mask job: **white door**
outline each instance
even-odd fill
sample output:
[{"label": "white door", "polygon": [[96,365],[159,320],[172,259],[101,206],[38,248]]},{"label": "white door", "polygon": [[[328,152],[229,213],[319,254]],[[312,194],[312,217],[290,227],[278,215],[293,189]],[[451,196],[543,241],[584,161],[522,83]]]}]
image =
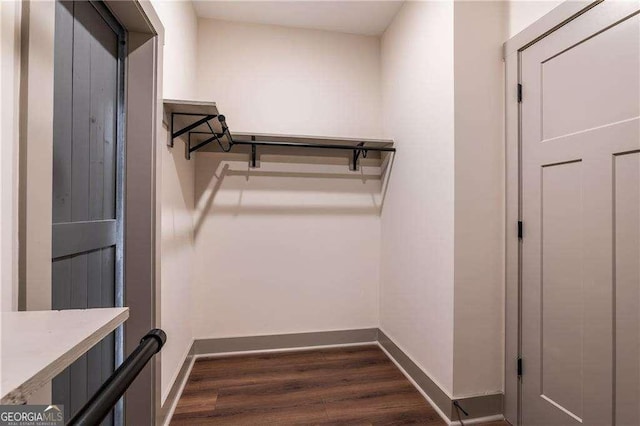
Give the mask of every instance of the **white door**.
[{"label": "white door", "polygon": [[522,352],[523,364],[521,418],[524,425],[640,425],[640,14],[638,1],[604,1],[521,52],[520,67],[523,97],[521,107],[521,166],[523,238],[522,247]]}]

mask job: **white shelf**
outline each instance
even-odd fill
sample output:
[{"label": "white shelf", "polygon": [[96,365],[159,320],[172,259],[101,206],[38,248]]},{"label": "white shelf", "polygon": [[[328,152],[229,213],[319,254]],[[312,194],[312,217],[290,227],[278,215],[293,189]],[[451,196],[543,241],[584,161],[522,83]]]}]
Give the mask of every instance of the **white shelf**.
[{"label": "white shelf", "polygon": [[215,102],[194,101],[182,100],[164,99],[163,104],[166,113],[181,113],[203,115],[218,115],[218,110]]},{"label": "white shelf", "polygon": [[2,404],[23,404],[31,394],[48,382],[115,329],[129,317],[129,308],[97,308],[97,309],[49,311],[2,312],[2,330],[0,392]]},{"label": "white shelf", "polygon": [[251,141],[252,136],[257,140],[266,141],[289,142],[294,143],[305,143],[335,145],[354,145],[354,148],[359,143],[364,143],[365,146],[373,148],[378,147],[393,147],[394,141],[390,139],[356,138],[350,137],[321,136],[281,134],[270,134],[241,132],[232,132],[234,140],[243,141]]}]

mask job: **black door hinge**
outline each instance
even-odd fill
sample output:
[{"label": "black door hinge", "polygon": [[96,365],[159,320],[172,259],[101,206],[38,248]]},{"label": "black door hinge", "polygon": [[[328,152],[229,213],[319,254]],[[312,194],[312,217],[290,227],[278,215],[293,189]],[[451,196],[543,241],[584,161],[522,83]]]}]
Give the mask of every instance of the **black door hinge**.
[{"label": "black door hinge", "polygon": [[523,88],[522,84],[518,84],[517,87],[517,99],[518,103],[521,103],[523,98]]},{"label": "black door hinge", "polygon": [[518,231],[518,239],[523,239],[523,223],[522,221],[518,221],[518,225],[517,223],[518,228],[517,233]]},{"label": "black door hinge", "polygon": [[523,372],[522,359],[523,358],[519,357],[517,359],[517,374],[519,377],[522,376]]}]

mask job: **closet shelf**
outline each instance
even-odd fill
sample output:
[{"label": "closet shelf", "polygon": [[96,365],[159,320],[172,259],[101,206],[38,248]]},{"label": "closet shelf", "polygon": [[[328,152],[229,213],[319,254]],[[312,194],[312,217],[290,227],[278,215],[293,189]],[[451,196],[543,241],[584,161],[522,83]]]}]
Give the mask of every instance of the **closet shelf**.
[{"label": "closet shelf", "polygon": [[185,157],[190,160],[191,153],[212,144],[217,145],[222,152],[229,152],[237,145],[250,147],[250,167],[257,168],[257,147],[279,147],[338,150],[344,150],[351,151],[350,168],[357,171],[358,158],[366,158],[369,152],[396,152],[393,140],[325,137],[246,133],[237,133],[231,134],[227,125],[225,116],[220,114],[215,103],[208,102],[164,100],[165,114],[169,115],[171,136],[169,146],[173,146],[174,139],[187,134],[187,138],[185,142]]},{"label": "closet shelf", "polygon": [[0,404],[24,404],[30,395],[48,382],[120,325],[129,317],[129,308],[94,308],[92,309],[81,309],[37,311],[2,312],[2,348],[0,356],[2,360],[2,373],[0,383]]}]

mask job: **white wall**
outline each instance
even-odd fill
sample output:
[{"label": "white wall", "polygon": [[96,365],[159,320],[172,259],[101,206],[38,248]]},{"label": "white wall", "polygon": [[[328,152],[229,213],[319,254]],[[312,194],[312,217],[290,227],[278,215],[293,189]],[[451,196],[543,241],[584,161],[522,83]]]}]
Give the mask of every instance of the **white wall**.
[{"label": "white wall", "polygon": [[193,314],[195,338],[245,336],[378,327],[379,209],[374,197],[380,192],[380,181],[375,179],[363,180],[360,174],[349,173],[346,161],[335,166],[291,163],[262,155],[260,170],[247,171],[247,157],[198,152],[196,156],[196,199],[198,203],[195,228],[196,254],[196,279]]},{"label": "white wall", "polygon": [[19,133],[18,134],[19,120],[20,50],[20,38],[21,4],[17,2],[0,2],[0,48],[1,52],[0,67],[0,126],[2,143],[0,157],[0,236],[1,240],[0,253],[0,272],[1,300],[0,307],[2,311],[17,310],[18,302],[18,266],[18,190],[17,185]]},{"label": "white wall", "polygon": [[195,77],[196,73],[197,23],[197,17],[191,1],[159,0],[152,0],[153,6],[161,20],[165,30],[163,58],[164,65],[163,70],[163,97],[169,99],[191,99],[196,95],[198,90]]},{"label": "white wall", "polygon": [[516,0],[514,1],[508,1],[508,20],[509,24],[508,33],[508,38],[512,37],[543,16],[557,6],[563,2],[563,0]]},{"label": "white wall", "polygon": [[52,227],[53,135],[54,79],[55,2],[28,2],[22,6],[30,8],[28,13],[24,13],[21,25],[30,36],[21,39],[21,60],[26,69],[21,69],[22,88],[20,103],[20,139],[19,152],[21,169],[19,174],[20,188],[24,195],[20,202],[22,210],[19,219],[22,232],[20,243],[20,283],[26,294],[22,295],[27,310],[46,310],[51,308],[52,251],[51,247]]},{"label": "white wall", "polygon": [[[162,144],[161,167],[161,262],[160,266],[161,291],[160,298],[161,304],[160,323],[168,338],[161,354],[161,390],[163,404],[178,374],[193,340],[190,312],[194,265],[193,235],[194,179],[195,164],[185,159],[181,141],[177,141],[174,149],[166,147],[166,137],[160,137],[158,143]],[[196,62],[197,19],[191,1],[161,1],[154,0],[153,5],[165,29],[165,41],[163,53],[163,97],[171,99],[193,99],[196,94],[196,84],[195,80]]]},{"label": "white wall", "polygon": [[456,398],[501,392],[503,383],[504,237],[504,66],[502,58],[502,43],[507,37],[506,3],[499,1],[455,1],[454,6],[455,141],[455,234],[454,361],[453,393]]},{"label": "white wall", "polygon": [[[249,171],[247,157],[199,153],[196,157],[196,221],[195,226],[196,280],[193,302],[194,336],[198,338],[257,335],[373,327],[378,326],[378,296],[380,241],[379,202],[380,180],[350,172],[346,157],[333,164],[319,158],[303,157],[296,159],[261,154],[259,169]],[[232,23],[200,19],[199,24],[198,55],[198,96],[202,99],[216,101],[233,131],[344,136],[380,137],[379,38],[273,26]]]},{"label": "white wall", "polygon": [[200,18],[198,44],[198,85],[200,100],[215,100],[232,129],[238,132],[305,134],[328,136],[379,137],[381,133],[380,72],[380,54],[378,37],[265,25],[234,23]]},{"label": "white wall", "polygon": [[504,2],[407,2],[382,38],[383,97],[385,108],[385,130],[396,142],[398,151],[382,216],[381,293],[381,328],[449,395],[456,398],[501,392],[503,378],[504,197],[503,84],[502,42],[507,38],[507,8]]},{"label": "white wall", "polygon": [[444,391],[451,393],[453,388],[453,333],[454,199],[454,107],[453,2],[406,2],[382,38],[383,102],[385,106],[385,133],[396,141],[398,150],[382,215],[381,288],[380,326]]}]

